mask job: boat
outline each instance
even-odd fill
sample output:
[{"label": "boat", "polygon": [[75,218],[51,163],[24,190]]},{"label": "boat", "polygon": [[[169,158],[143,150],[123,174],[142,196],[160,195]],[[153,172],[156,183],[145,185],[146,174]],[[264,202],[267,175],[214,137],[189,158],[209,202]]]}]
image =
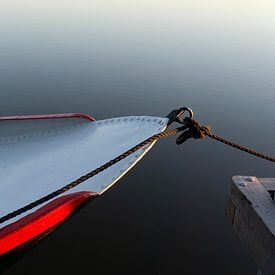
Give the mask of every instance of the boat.
[{"label": "boat", "polygon": [[[131,116],[111,118],[97,121],[91,116],[76,113],[17,116],[0,116],[0,172],[1,176],[0,191],[0,218],[8,215],[27,205],[44,197],[102,165],[155,134],[162,132],[168,125],[168,118],[145,116]],[[154,141],[93,177],[51,199],[13,216],[0,224],[0,255],[2,256],[18,250],[44,235],[74,213],[77,208],[85,202],[101,195],[111,187],[133,167],[154,145]]]}]

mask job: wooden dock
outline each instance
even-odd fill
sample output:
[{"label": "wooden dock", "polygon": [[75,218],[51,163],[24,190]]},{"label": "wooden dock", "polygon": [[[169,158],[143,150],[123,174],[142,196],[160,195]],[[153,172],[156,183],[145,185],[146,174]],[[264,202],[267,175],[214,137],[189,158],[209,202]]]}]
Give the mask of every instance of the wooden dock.
[{"label": "wooden dock", "polygon": [[246,247],[249,253],[253,258],[255,262],[262,274],[267,275],[275,275],[275,203],[274,199],[275,187],[275,178],[260,178],[252,176],[234,176],[232,179],[231,189],[226,209],[226,214],[239,237]]}]

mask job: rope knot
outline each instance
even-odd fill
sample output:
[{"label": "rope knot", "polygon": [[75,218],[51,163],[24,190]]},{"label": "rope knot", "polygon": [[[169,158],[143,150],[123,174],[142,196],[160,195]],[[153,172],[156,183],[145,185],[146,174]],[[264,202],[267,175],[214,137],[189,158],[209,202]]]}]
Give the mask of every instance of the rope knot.
[{"label": "rope knot", "polygon": [[202,125],[197,121],[193,119],[189,118],[186,118],[186,121],[188,125],[188,129],[191,133],[192,137],[196,139],[204,139],[206,135],[210,134],[211,132],[211,128],[210,126],[206,126]]},{"label": "rope knot", "polygon": [[180,135],[176,141],[177,144],[181,144],[185,142],[186,140],[190,138],[199,139],[204,139],[207,134],[208,136],[211,132],[211,128],[208,126],[201,125],[199,122],[189,117],[186,117],[183,122],[184,122],[184,126],[182,128],[183,133]]}]

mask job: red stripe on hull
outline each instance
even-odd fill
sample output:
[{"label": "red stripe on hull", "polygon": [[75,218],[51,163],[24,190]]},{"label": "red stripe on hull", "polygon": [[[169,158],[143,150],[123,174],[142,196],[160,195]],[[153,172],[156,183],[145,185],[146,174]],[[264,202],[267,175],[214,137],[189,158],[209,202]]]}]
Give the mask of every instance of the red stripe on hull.
[{"label": "red stripe on hull", "polygon": [[1,255],[27,242],[60,223],[62,221],[70,214],[74,211],[73,210],[90,197],[98,195],[94,192],[85,191],[75,193],[66,195],[62,197],[56,199],[47,204],[36,211],[20,219],[19,220],[0,229],[0,255]]},{"label": "red stripe on hull", "polygon": [[63,114],[52,114],[34,115],[16,116],[0,116],[0,120],[29,120],[42,119],[67,118],[82,118],[91,121],[97,121],[92,117],[84,114],[78,113],[65,113]]}]

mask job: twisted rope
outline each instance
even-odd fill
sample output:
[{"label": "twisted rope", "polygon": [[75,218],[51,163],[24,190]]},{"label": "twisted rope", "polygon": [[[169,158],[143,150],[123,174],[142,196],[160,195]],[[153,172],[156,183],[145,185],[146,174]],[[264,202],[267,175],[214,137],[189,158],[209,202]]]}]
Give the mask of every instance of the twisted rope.
[{"label": "twisted rope", "polygon": [[206,133],[206,135],[212,139],[213,139],[227,145],[232,147],[250,154],[263,159],[273,162],[275,162],[275,158],[266,154],[259,152],[255,150],[242,145],[238,144],[234,142],[212,133]]},{"label": "twisted rope", "polygon": [[236,143],[217,135],[213,134],[210,127],[201,125],[199,122],[187,116],[183,121],[184,126],[180,127],[170,130],[166,130],[160,133],[154,135],[143,141],[132,148],[126,151],[117,157],[113,159],[92,171],[82,176],[70,183],[53,192],[30,203],[25,206],[14,211],[0,218],[0,224],[5,222],[46,202],[60,195],[77,186],[87,180],[91,178],[132,154],[147,145],[155,141],[168,136],[174,135],[180,132],[183,132],[177,140],[177,144],[181,144],[190,138],[199,139],[203,139],[207,136],[215,140],[250,154],[269,161],[275,162],[275,158],[241,145]]},{"label": "twisted rope", "polygon": [[266,154],[259,152],[255,150],[242,145],[236,143],[232,141],[218,135],[213,134],[210,127],[201,125],[199,122],[193,119],[189,118],[185,118],[185,120],[184,120],[188,126],[188,130],[186,131],[190,131],[191,138],[192,137],[196,139],[202,139],[206,136],[210,137],[210,138],[237,149],[245,152],[260,158],[273,162],[275,162],[275,158]]}]

